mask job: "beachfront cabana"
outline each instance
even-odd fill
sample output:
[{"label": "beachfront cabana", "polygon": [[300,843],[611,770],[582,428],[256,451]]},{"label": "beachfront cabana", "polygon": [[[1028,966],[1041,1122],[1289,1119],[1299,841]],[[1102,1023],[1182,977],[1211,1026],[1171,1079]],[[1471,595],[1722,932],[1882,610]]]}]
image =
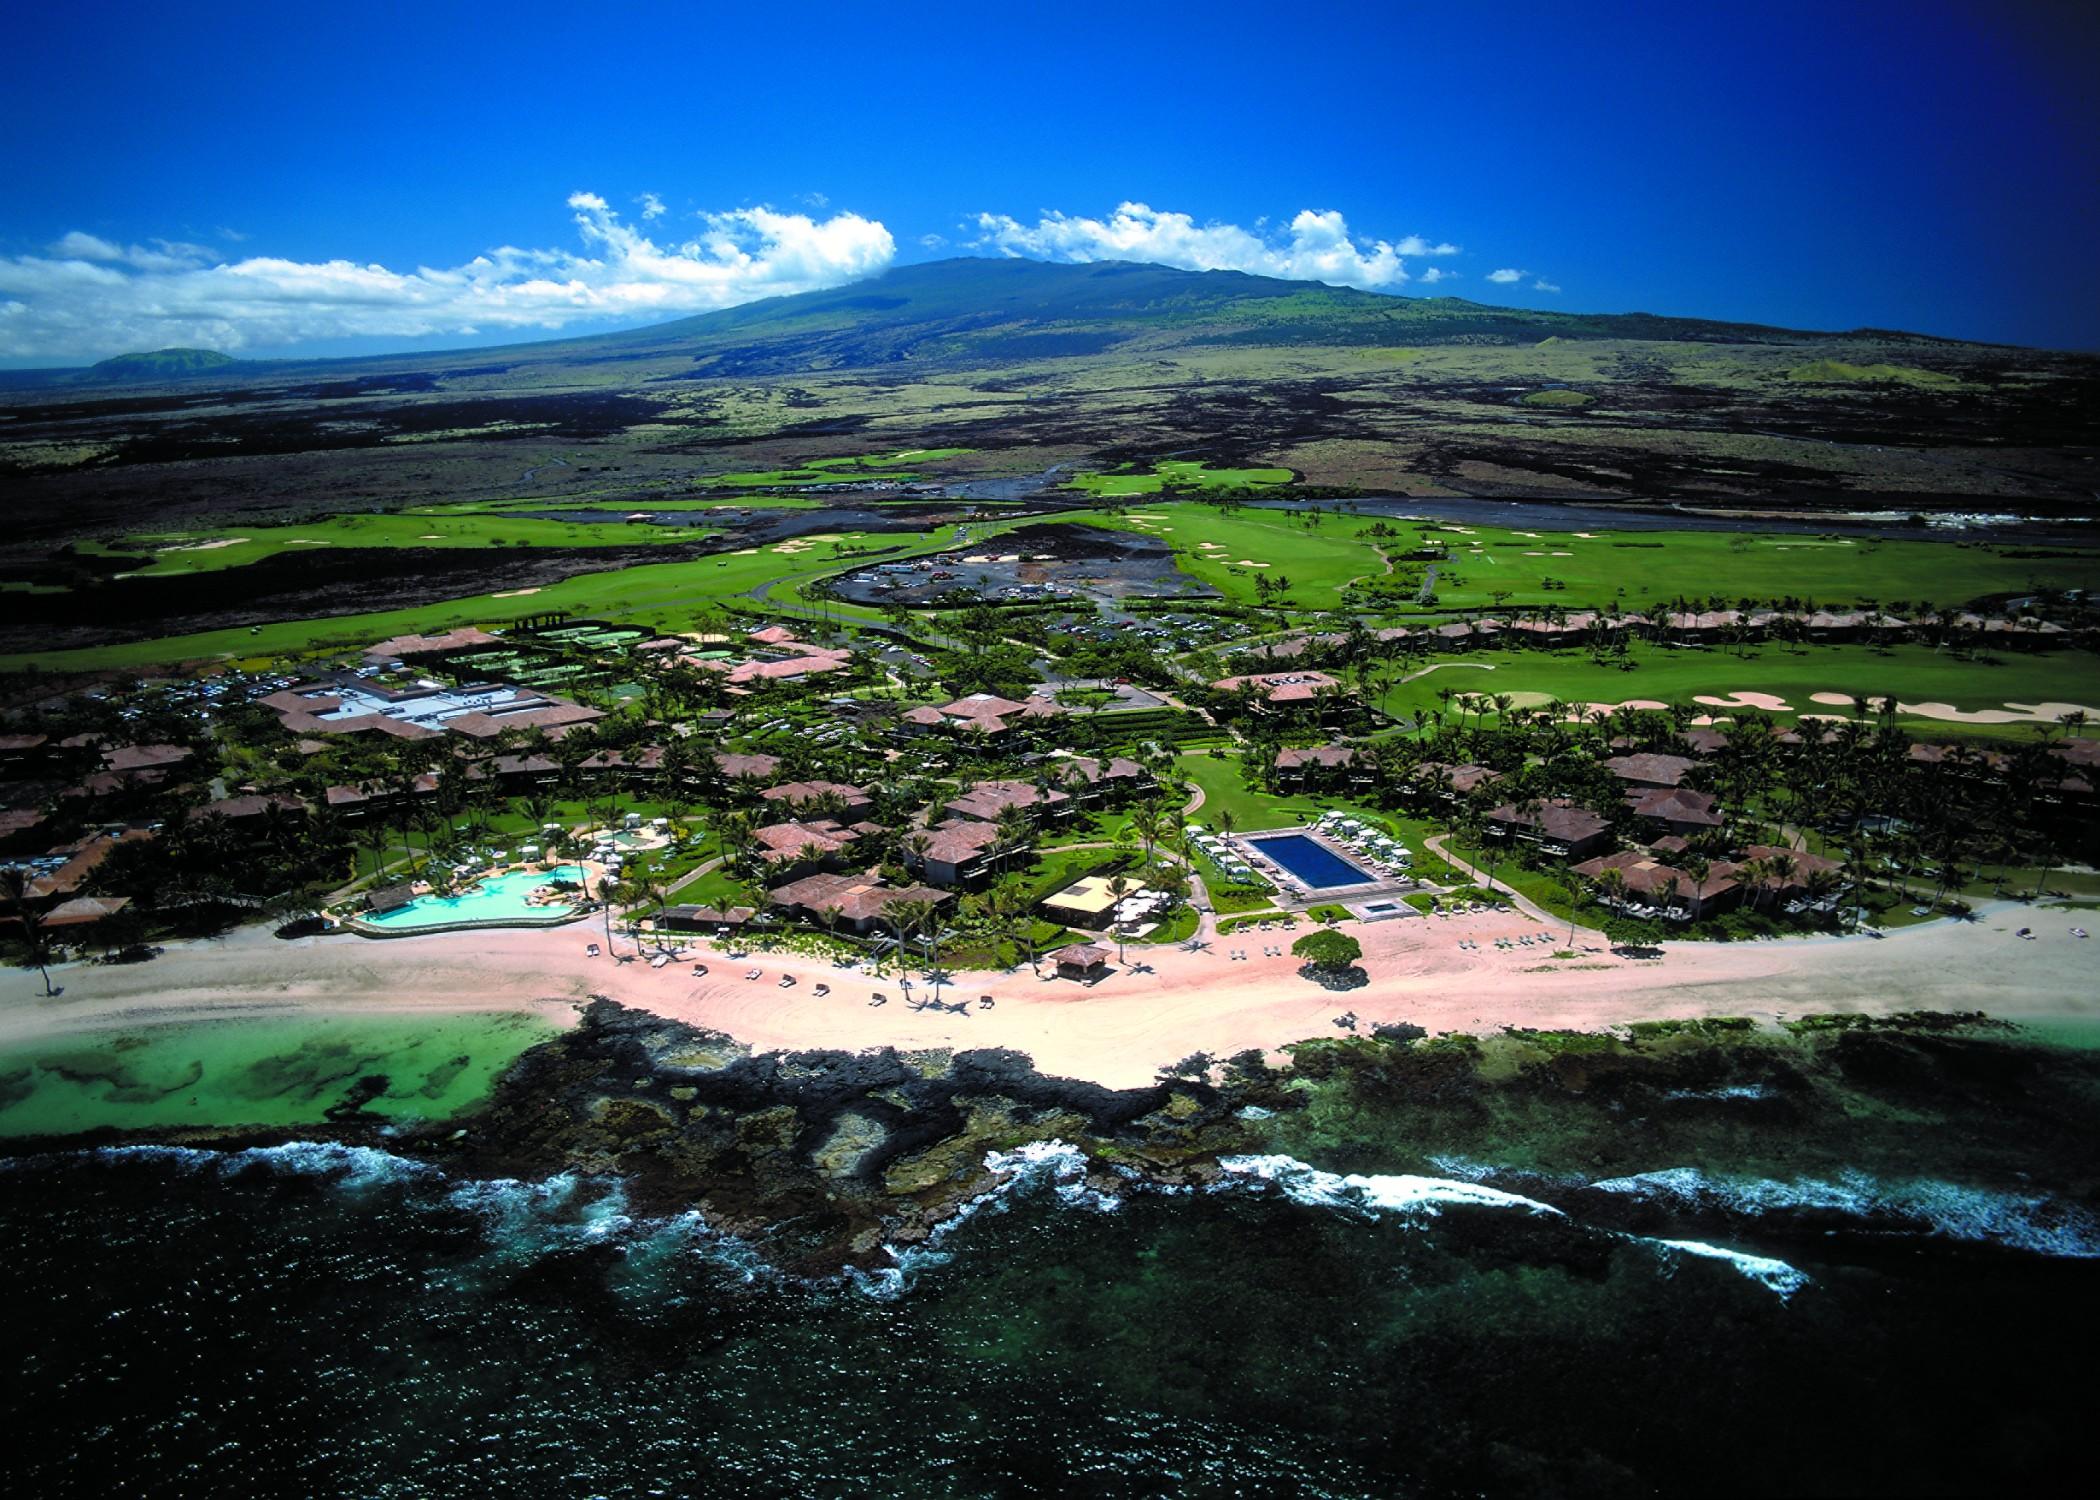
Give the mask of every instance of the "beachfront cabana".
[{"label": "beachfront cabana", "polygon": [[1049,955],[1055,966],[1058,977],[1073,979],[1083,983],[1093,983],[1106,976],[1111,951],[1097,944],[1076,943],[1057,950]]}]

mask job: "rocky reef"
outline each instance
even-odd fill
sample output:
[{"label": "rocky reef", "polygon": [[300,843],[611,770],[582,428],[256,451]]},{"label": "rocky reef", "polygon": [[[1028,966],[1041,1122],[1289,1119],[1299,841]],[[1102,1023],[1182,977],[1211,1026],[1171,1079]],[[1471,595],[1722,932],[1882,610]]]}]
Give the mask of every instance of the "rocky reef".
[{"label": "rocky reef", "polygon": [[696,1208],[718,1229],[749,1239],[785,1270],[818,1275],[846,1266],[887,1264],[886,1245],[910,1245],[995,1181],[986,1156],[1049,1139],[1080,1143],[1100,1168],[1090,1187],[1112,1195],[1136,1177],[1155,1184],[1197,1181],[1213,1173],[1217,1155],[1259,1145],[1250,1104],[1273,1110],[1292,1105],[1278,1074],[1240,1070],[1227,1088],[1198,1077],[1165,1076],[1153,1087],[1122,1090],[1037,1073],[1026,1055],[1004,1049],[857,1052],[826,1050],[755,1054],[736,1040],[599,998],[585,1008],[579,1027],[523,1054],[472,1118],[418,1132],[390,1148],[445,1161],[449,1169],[472,1175],[538,1176],[560,1171],[619,1174],[637,1211],[660,1214]]},{"label": "rocky reef", "polygon": [[[1429,1035],[1410,1025],[1298,1043],[1278,1067],[1258,1053],[1182,1059],[1146,1087],[1120,1090],[1037,1072],[1028,1056],[1005,1049],[754,1052],[741,1041],[597,997],[574,1028],[523,1050],[472,1108],[407,1126],[365,1108],[389,1086],[380,1073],[334,1074],[341,1096],[324,1123],[266,1131],[192,1128],[9,1141],[10,1153],[144,1140],[222,1149],[310,1139],[377,1146],[465,1178],[538,1180],[564,1173],[618,1177],[633,1212],[656,1217],[696,1211],[712,1229],[744,1240],[781,1272],[812,1279],[885,1266],[1002,1181],[1001,1164],[1030,1143],[1063,1142],[1068,1187],[1099,1199],[1220,1181],[1231,1159],[1259,1156],[1316,1165],[1351,1193],[1376,1192],[1381,1173],[1494,1184],[1627,1231],[1681,1235],[1741,1225],[1724,1194],[1682,1186],[1717,1163],[1759,1184],[1762,1234],[1799,1219],[1801,1233],[1825,1234],[1836,1194],[1848,1228],[1905,1227],[1918,1213],[1869,1205],[1865,1181],[1908,1182],[1920,1171],[1922,1138],[1944,1184],[1995,1192],[2100,1226],[2100,1194],[2087,1145],[2100,1116],[2100,1048],[2050,1044],[1983,1016],[1808,1017],[1777,1030],[1730,1018],[1642,1023],[1613,1034],[1508,1030],[1489,1036]],[[1808,1206],[1764,1213],[1776,1194]]]}]

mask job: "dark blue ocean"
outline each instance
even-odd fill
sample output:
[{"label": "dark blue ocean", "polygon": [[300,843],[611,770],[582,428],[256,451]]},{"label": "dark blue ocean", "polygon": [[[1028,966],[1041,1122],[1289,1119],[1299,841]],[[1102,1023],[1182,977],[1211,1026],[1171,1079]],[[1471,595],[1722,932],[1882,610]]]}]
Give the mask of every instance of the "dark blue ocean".
[{"label": "dark blue ocean", "polygon": [[15,1495],[1337,1495],[1904,1494],[2084,1487],[2100,1289],[2100,1235],[2084,1211],[2039,1197],[1855,1177],[1729,1179],[1701,1171],[1542,1186],[1456,1162],[1445,1177],[1337,1177],[1280,1157],[1238,1159],[1223,1187],[1098,1199],[1056,1148],[1028,1149],[1001,1163],[1002,1187],[882,1272],[813,1285],[788,1281],[691,1218],[638,1219],[614,1181],[471,1182],[371,1149],[298,1145],[232,1154],[139,1147],[0,1163],[0,1264],[6,1276],[5,1492]]}]

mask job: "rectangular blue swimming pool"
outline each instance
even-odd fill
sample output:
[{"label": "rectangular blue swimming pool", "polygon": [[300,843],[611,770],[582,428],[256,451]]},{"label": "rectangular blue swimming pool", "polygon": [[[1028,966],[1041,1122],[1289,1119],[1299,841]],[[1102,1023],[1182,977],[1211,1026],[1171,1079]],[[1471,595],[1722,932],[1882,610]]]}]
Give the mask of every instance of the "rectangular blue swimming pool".
[{"label": "rectangular blue swimming pool", "polygon": [[1256,850],[1296,877],[1312,890],[1373,882],[1377,878],[1303,834],[1287,834],[1248,841]]}]

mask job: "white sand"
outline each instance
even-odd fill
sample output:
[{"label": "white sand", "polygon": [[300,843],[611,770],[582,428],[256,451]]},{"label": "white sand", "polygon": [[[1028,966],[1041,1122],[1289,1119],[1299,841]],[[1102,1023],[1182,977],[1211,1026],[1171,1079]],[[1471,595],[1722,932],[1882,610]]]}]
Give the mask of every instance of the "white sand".
[{"label": "white sand", "polygon": [[1768,693],[1739,691],[1726,696],[1694,695],[1694,701],[1708,706],[1731,709],[1753,709],[1768,712],[1791,712],[1789,703],[1782,697]]},{"label": "white sand", "polygon": [[191,543],[176,543],[159,546],[155,550],[160,553],[193,552],[202,552],[222,549],[246,542],[251,539],[244,537],[231,537]]},{"label": "white sand", "polygon": [[1837,692],[1815,692],[1810,695],[1811,701],[1832,707],[1850,707],[1855,705],[1857,700],[1853,695]]},{"label": "white sand", "polygon": [[418,539],[429,540],[440,540],[445,539],[444,534],[420,534]]},{"label": "white sand", "polygon": [[1612,712],[1622,708],[1638,710],[1662,710],[1667,708],[1668,704],[1659,700],[1637,698],[1623,701],[1619,703],[1578,703],[1570,706],[1580,710],[1591,711],[1601,709],[1607,712]]},{"label": "white sand", "polygon": [[[380,941],[343,936],[283,943],[257,927],[223,940],[172,945],[164,958],[135,967],[62,966],[53,973],[65,995],[43,1000],[33,972],[0,971],[0,1051],[61,1036],[205,1019],[341,1013],[398,1014],[516,1010],[559,1016],[594,993],[728,1033],[756,1047],[1012,1047],[1031,1054],[1043,1070],[1125,1088],[1150,1082],[1157,1067],[1199,1049],[1217,1055],[1337,1033],[1331,1017],[1352,1010],[1364,1026],[1406,1020],[1438,1030],[1478,1030],[1508,1025],[1594,1029],[1639,1019],[1724,1014],[1770,1019],[1817,1011],[1984,1010],[2010,1016],[2100,1016],[2100,946],[2067,937],[2074,915],[2009,904],[1986,908],[1976,924],[1932,923],[1876,940],[1863,937],[1732,944],[1668,944],[1660,962],[1615,958],[1594,934],[1578,933],[1579,958],[1556,963],[1538,946],[1502,952],[1492,938],[1544,933],[1564,947],[1568,932],[1505,914],[1403,919],[1351,927],[1364,945],[1368,987],[1335,995],[1300,977],[1293,958],[1228,960],[1228,947],[1259,953],[1259,942],[1229,937],[1205,951],[1129,949],[1151,972],[1120,968],[1094,988],[1017,972],[958,975],[945,997],[996,996],[996,1008],[959,1015],[908,1010],[898,981],[863,977],[821,961],[760,956],[736,963],[701,947],[665,970],[584,957],[584,944],[604,939],[598,926],[438,935]],[[690,977],[692,955],[712,966],[708,979]],[[2012,935],[2023,924],[2042,934],[2031,943]],[[776,988],[782,971],[798,977],[795,989]],[[1467,936],[1484,945],[1477,953],[1456,947]],[[870,992],[887,993],[890,1004],[870,1007]],[[741,979],[748,966],[764,971],[759,983]],[[814,983],[830,983],[833,995],[816,999]]]},{"label": "white sand", "polygon": [[1575,537],[1583,539],[1595,539],[1595,534],[1579,531],[1571,534]]},{"label": "white sand", "polygon": [[2055,723],[2065,714],[2081,712],[2100,720],[2100,707],[2064,702],[2050,702],[2037,704],[2007,703],[2005,709],[1965,711],[1939,701],[1916,704],[1898,704],[1899,711],[1904,714],[1941,721],[1974,724]]},{"label": "white sand", "polygon": [[521,597],[535,594],[541,591],[540,586],[534,586],[494,593],[489,597],[498,598]]},{"label": "white sand", "polygon": [[1272,566],[1270,562],[1263,562],[1246,559],[1239,559],[1237,565],[1246,567],[1265,568]]}]

